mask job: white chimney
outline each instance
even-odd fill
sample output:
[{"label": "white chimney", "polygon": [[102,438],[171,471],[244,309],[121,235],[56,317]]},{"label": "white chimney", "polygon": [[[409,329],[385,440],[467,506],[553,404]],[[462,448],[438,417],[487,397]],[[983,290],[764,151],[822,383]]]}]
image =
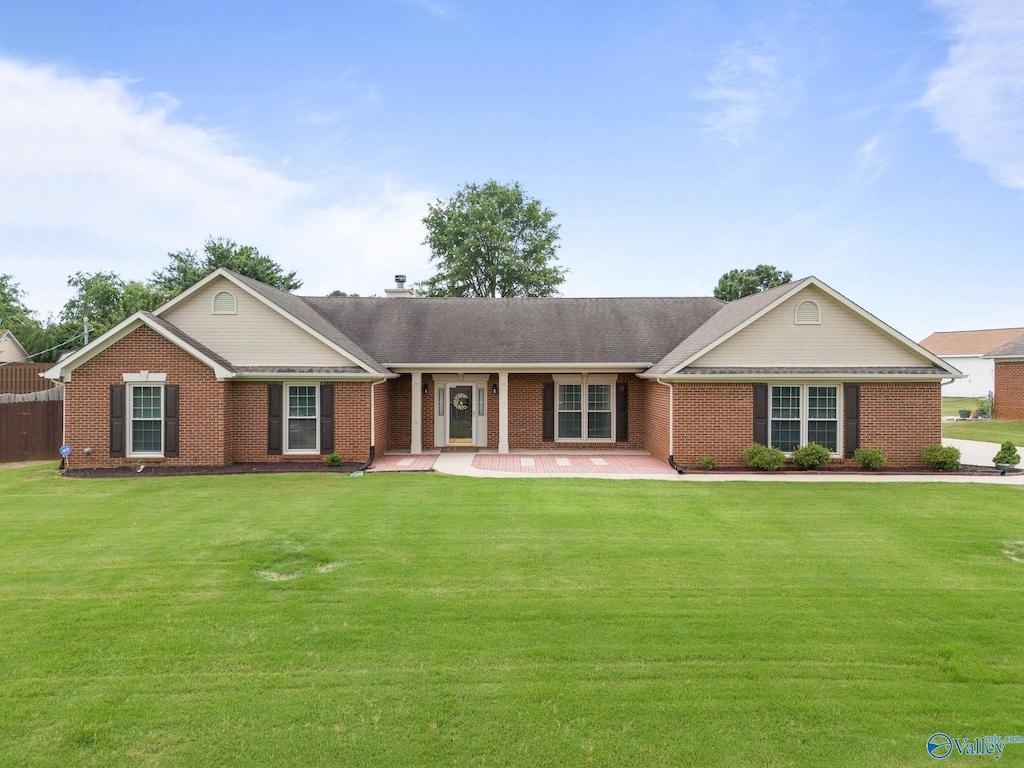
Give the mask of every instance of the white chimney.
[{"label": "white chimney", "polygon": [[405,287],[406,279],[405,275],[395,275],[396,288],[385,289],[385,294],[387,298],[411,298],[415,295],[412,290]]}]

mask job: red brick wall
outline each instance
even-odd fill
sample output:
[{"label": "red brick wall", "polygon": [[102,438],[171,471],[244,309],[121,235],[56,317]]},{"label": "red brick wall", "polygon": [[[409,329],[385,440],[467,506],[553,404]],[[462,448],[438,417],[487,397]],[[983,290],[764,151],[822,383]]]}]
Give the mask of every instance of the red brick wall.
[{"label": "red brick wall", "polygon": [[714,456],[719,467],[738,467],[745,466],[740,453],[753,442],[753,385],[748,383],[706,382],[676,382],[673,386],[673,409],[675,422],[673,426],[674,456],[676,463],[682,466],[697,466],[702,456]]},{"label": "red brick wall", "polygon": [[993,407],[995,418],[1002,420],[1024,420],[1024,361],[1000,361],[996,360],[995,366],[994,402]]},{"label": "red brick wall", "polygon": [[644,384],[645,392],[646,410],[644,419],[645,425],[645,449],[655,457],[664,460],[670,455],[669,440],[670,398],[670,391],[668,387],[651,380],[646,380]]},{"label": "red brick wall", "polygon": [[[236,463],[292,461],[322,461],[322,456],[315,454],[289,454],[271,455],[267,453],[267,381],[245,381],[229,383],[229,461]],[[365,461],[369,456],[370,432],[370,382],[334,382],[334,428],[335,450],[347,461]],[[377,385],[378,393],[383,385]]]},{"label": "red brick wall", "polygon": [[388,391],[389,433],[389,445],[392,450],[409,451],[411,442],[411,374],[402,374],[397,379],[393,379],[377,388],[386,387]]},{"label": "red brick wall", "polygon": [[908,467],[923,466],[921,452],[925,446],[941,442],[941,392],[939,382],[873,382],[860,384],[860,448],[880,448],[886,452],[888,467]]},{"label": "red brick wall", "polygon": [[583,442],[543,442],[543,383],[552,381],[551,374],[509,374],[509,441],[511,450],[643,450],[645,446],[645,387],[643,381],[632,374],[619,374],[618,381],[628,383],[629,412],[628,417],[628,442],[619,443]]},{"label": "red brick wall", "polygon": [[375,433],[374,437],[377,456],[390,449],[390,392],[389,381],[378,383],[373,389],[374,405]]},{"label": "red brick wall", "polygon": [[[69,465],[74,468],[93,467],[114,467],[134,464],[138,459],[109,457],[109,386],[124,383],[122,374],[143,371],[166,374],[166,383],[179,385],[179,458],[145,458],[146,464],[216,465],[225,463],[226,385],[218,382],[212,370],[146,326],[142,326],[74,370],[65,390],[65,441],[75,449]],[[84,454],[85,448],[93,450],[89,457]]]}]

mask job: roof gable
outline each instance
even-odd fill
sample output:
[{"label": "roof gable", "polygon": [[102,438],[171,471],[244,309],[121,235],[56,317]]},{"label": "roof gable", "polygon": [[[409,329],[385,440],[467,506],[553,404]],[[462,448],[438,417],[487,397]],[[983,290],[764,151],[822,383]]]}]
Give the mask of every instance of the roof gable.
[{"label": "roof gable", "polygon": [[[717,369],[741,366],[777,369],[812,366],[839,368],[854,366],[900,369],[932,368],[933,374],[960,375],[958,371],[812,276],[732,303],[742,306],[725,308],[647,374],[673,375],[688,367]],[[815,301],[821,309],[821,324],[796,324],[795,308],[808,299]]]},{"label": "roof gable", "polygon": [[987,358],[1024,358],[1024,333],[1014,339],[984,355]]}]

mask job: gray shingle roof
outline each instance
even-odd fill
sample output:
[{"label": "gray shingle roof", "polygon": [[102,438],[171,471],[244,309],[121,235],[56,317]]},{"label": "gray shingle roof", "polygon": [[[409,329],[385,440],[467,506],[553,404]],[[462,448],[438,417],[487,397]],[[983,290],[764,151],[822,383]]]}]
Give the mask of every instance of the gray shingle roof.
[{"label": "gray shingle roof", "polygon": [[1024,335],[1021,335],[986,354],[982,356],[988,358],[1011,357],[1024,357]]},{"label": "gray shingle roof", "polygon": [[195,349],[227,370],[234,372],[237,368],[224,358],[181,330],[171,323],[164,319],[149,312],[141,313],[149,320],[158,325],[183,342]]},{"label": "gray shingle roof", "polygon": [[239,373],[246,374],[298,373],[313,374],[366,374],[365,370],[355,366],[281,366],[249,365],[247,366],[236,366],[235,370]]},{"label": "gray shingle roof", "polygon": [[385,365],[434,363],[463,364],[486,363],[654,363],[719,311],[725,303],[712,298],[454,298],[440,299],[311,297],[300,300],[319,314],[327,325],[344,329],[351,339]]},{"label": "gray shingle roof", "polygon": [[804,278],[725,304],[718,312],[690,334],[685,337],[680,336],[683,340],[646,373],[651,376],[664,375],[690,357],[735,328],[772,303],[806,282],[810,278]]}]

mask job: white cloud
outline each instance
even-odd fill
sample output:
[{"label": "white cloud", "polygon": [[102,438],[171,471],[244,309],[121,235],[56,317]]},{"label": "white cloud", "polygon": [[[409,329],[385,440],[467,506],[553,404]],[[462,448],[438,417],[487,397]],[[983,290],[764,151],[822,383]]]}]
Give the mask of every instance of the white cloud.
[{"label": "white cloud", "polygon": [[735,146],[749,139],[756,128],[770,116],[787,111],[794,98],[795,84],[780,73],[780,57],[768,41],[751,44],[740,39],[724,52],[708,78],[708,88],[696,94],[699,99],[715,103],[719,106],[704,117],[705,129],[714,136]]},{"label": "white cloud", "polygon": [[965,157],[985,166],[999,184],[1024,190],[1024,20],[1020,0],[941,0],[935,4],[946,13],[952,24],[953,42],[946,65],[932,74],[928,90],[920,101],[931,113],[940,130],[951,134]]},{"label": "white cloud", "polygon": [[421,190],[401,188],[386,179],[346,179],[344,188],[329,191],[270,169],[238,152],[228,134],[173,120],[177,102],[165,94],[140,96],[135,86],[124,78],[70,76],[49,67],[31,66],[0,57],[0,243],[0,272],[11,272],[29,293],[30,306],[45,311],[57,311],[67,296],[66,277],[70,271],[114,270],[128,277],[144,277],[165,262],[167,252],[201,245],[208,235],[225,236],[260,247],[305,280],[304,291],[317,292],[337,288],[364,293],[378,292],[389,284],[394,271],[426,276],[421,219],[434,195]]},{"label": "white cloud", "polygon": [[857,180],[863,187],[869,185],[878,179],[884,172],[888,166],[889,158],[884,148],[883,139],[880,134],[876,134],[867,141],[857,152],[854,161]]}]

